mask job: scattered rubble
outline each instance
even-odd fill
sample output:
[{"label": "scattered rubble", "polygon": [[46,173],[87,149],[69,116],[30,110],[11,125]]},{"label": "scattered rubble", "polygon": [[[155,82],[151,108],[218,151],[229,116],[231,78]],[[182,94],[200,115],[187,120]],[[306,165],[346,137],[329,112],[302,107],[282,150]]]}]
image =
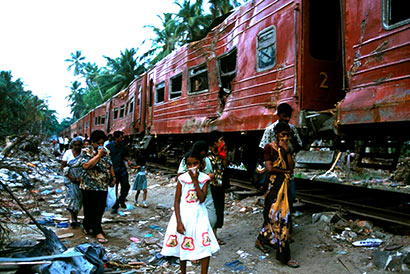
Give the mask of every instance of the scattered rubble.
[{"label": "scattered rubble", "polygon": [[[103,224],[109,242],[103,246],[82,233],[81,229],[74,229],[69,226],[68,213],[65,209],[64,200],[65,191],[62,177],[59,170],[59,158],[55,157],[53,147],[44,142],[37,152],[27,151],[15,151],[0,160],[0,179],[14,194],[24,207],[47,232],[38,228],[5,191],[1,187],[0,212],[0,269],[4,268],[6,262],[9,269],[21,268],[23,259],[32,262],[33,250],[40,251],[39,246],[51,242],[59,251],[52,254],[43,251],[34,255],[40,260],[29,269],[42,273],[51,273],[61,268],[73,270],[83,269],[85,273],[114,273],[177,273],[179,268],[179,259],[172,257],[163,257],[160,252],[166,227],[173,209],[173,200],[176,183],[175,179],[158,173],[147,172],[148,186],[148,208],[135,207],[133,203],[134,192],[128,196],[127,207],[114,216],[108,211],[104,214]],[[302,264],[298,270],[290,269],[278,263],[275,259],[275,252],[264,254],[254,247],[254,240],[263,221],[263,197],[252,196],[239,200],[231,193],[226,193],[225,226],[218,231],[221,238],[227,243],[211,260],[209,273],[283,273],[322,273],[363,272],[380,273],[385,271],[400,272],[410,271],[410,239],[408,235],[394,235],[382,229],[369,220],[353,219],[341,212],[330,212],[313,209],[298,203],[293,214],[294,230],[292,237],[295,242],[291,244],[292,254]],[[200,266],[188,262],[188,273],[198,273]],[[368,180],[368,184],[379,184],[385,180],[372,175],[373,179],[360,179]],[[338,178],[342,178],[342,168],[336,165],[333,171]],[[19,253],[20,260],[9,258]],[[131,173],[130,182],[134,179],[135,173]],[[73,258],[62,260],[61,255]]]}]

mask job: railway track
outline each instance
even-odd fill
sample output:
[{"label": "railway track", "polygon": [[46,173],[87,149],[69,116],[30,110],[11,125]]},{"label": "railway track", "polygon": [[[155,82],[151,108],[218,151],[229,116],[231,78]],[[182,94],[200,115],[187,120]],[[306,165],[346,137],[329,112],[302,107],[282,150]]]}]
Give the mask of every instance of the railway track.
[{"label": "railway track", "polygon": [[362,187],[345,185],[341,184],[302,179],[296,179],[296,192],[297,198],[303,202],[334,209],[342,209],[350,213],[379,220],[406,226],[410,228],[410,194],[377,189],[373,189]]},{"label": "railway track", "polygon": [[[362,187],[345,185],[341,184],[296,178],[296,195],[300,202],[337,210],[342,210],[355,215],[410,227],[410,194]],[[247,180],[236,178],[230,178],[231,188],[229,191],[234,193],[236,197],[242,197],[262,194]],[[177,167],[167,166],[155,163],[147,163],[147,166],[151,172],[161,172],[163,175],[172,177],[177,175]]]}]

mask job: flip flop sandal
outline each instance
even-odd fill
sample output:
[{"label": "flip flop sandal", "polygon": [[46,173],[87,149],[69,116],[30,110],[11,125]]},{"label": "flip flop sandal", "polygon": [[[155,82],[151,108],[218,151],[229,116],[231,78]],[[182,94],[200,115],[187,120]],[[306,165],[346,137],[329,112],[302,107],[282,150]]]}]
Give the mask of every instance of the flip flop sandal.
[{"label": "flip flop sandal", "polygon": [[300,266],[298,262],[296,260],[292,259],[287,262],[287,266],[288,266],[292,268],[298,268]]},{"label": "flip flop sandal", "polygon": [[103,244],[108,242],[109,241],[105,238],[96,238],[98,243],[102,243]]}]

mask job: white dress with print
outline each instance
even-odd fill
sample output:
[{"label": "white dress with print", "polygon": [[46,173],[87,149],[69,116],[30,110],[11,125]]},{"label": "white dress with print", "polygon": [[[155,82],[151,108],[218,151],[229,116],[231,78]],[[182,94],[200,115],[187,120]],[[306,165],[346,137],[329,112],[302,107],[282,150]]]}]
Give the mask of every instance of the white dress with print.
[{"label": "white dress with print", "polygon": [[[211,256],[214,253],[219,250],[219,246],[212,230],[212,228],[209,222],[207,210],[205,204],[199,202],[195,188],[191,178],[188,172],[187,172],[177,177],[182,186],[181,192],[180,209],[181,220],[185,228],[185,234],[183,235],[177,232],[177,224],[175,212],[172,215],[167,228],[162,249],[161,254],[165,256],[173,256],[178,257],[182,260],[196,260]],[[202,189],[205,183],[210,180],[209,176],[201,172],[200,171],[198,178],[199,185]]]}]

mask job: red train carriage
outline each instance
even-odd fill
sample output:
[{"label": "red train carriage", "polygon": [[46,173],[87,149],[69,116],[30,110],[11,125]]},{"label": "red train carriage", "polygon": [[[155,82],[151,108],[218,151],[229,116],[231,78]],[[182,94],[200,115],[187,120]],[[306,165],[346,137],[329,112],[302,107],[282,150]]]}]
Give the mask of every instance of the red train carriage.
[{"label": "red train carriage", "polygon": [[[409,41],[410,33],[409,16],[398,1],[386,0],[373,1],[333,0],[261,0],[250,1],[233,12],[220,24],[211,30],[204,39],[185,45],[172,53],[134,81],[128,88],[112,98],[106,105],[105,129],[108,134],[120,129],[128,135],[153,136],[154,153],[158,158],[170,151],[167,157],[177,160],[186,149],[185,143],[200,138],[215,129],[224,132],[234,161],[244,163],[251,171],[257,156],[256,152],[263,130],[276,119],[275,110],[280,103],[287,102],[295,109],[292,123],[298,126],[307,143],[316,138],[334,138],[335,126],[345,139],[350,136],[367,138],[369,134],[384,135],[391,125],[409,126]],[[96,115],[98,107],[94,112],[94,119],[104,113]]]},{"label": "red train carriage", "polygon": [[109,114],[107,120],[108,124],[106,128],[107,133],[112,133],[115,131],[123,131],[125,135],[134,135],[135,131],[134,129],[136,118],[138,119],[138,108],[136,109],[135,105],[135,101],[137,89],[137,80],[134,80],[126,89],[122,91],[117,94],[107,103],[109,111]]},{"label": "red train carriage", "polygon": [[[148,74],[148,86],[151,96],[155,99],[153,105],[148,112],[150,117],[148,126],[151,134],[169,136],[174,134],[205,133],[215,129],[225,132],[228,138],[235,141],[236,146],[232,148],[239,162],[245,152],[250,163],[255,161],[251,152],[256,150],[263,129],[276,119],[275,113],[277,105],[283,102],[291,104],[295,110],[293,123],[299,126],[307,111],[323,111],[333,107],[343,97],[342,86],[342,70],[340,9],[337,1],[325,1],[321,4],[326,5],[328,14],[320,20],[309,17],[318,7],[317,3],[310,5],[310,1],[253,1],[241,7],[207,35],[204,39],[184,46],[163,59]],[[322,28],[323,24],[328,25],[335,37],[323,46],[323,39],[317,34]]]}]

